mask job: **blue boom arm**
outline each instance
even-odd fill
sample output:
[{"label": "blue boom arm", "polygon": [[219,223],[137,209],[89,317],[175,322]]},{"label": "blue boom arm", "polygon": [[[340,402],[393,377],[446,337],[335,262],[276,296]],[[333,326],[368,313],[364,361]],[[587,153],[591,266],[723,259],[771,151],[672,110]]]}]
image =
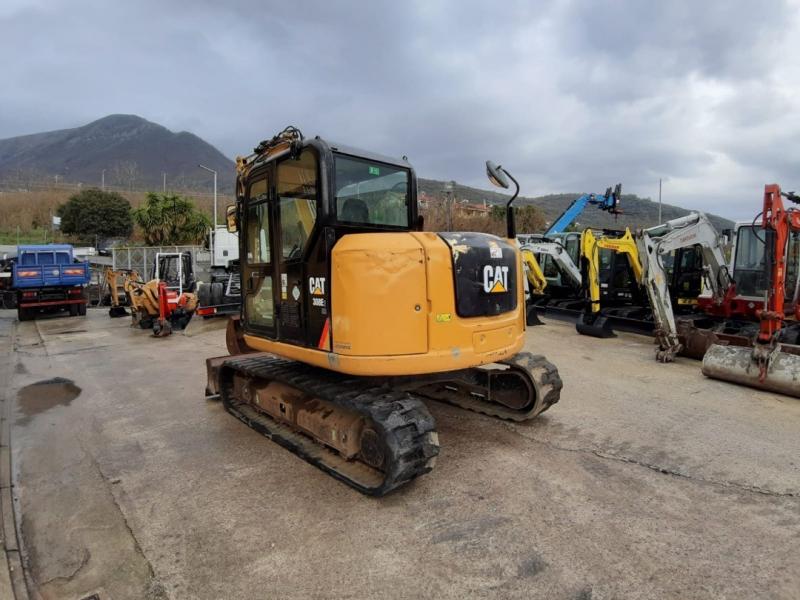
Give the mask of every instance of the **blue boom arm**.
[{"label": "blue boom arm", "polygon": [[583,211],[589,203],[595,205],[600,209],[616,215],[620,213],[618,207],[621,194],[621,184],[618,184],[613,190],[610,186],[603,195],[591,194],[584,194],[572,202],[572,204],[559,216],[545,233],[545,237],[565,231]]}]

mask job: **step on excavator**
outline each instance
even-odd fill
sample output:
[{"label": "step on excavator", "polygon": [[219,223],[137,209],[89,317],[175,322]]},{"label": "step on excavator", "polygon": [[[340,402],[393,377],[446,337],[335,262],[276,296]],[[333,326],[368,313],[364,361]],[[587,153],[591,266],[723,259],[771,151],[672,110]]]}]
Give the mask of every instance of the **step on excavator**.
[{"label": "step on excavator", "polygon": [[[755,237],[763,247],[760,252],[763,266],[764,300],[756,310],[759,326],[758,336],[750,347],[716,344],[711,345],[703,358],[702,372],[707,376],[774,392],[800,397],[800,346],[797,339],[800,316],[800,271],[798,264],[800,253],[800,208],[784,208],[783,198],[800,205],[800,197],[792,193],[783,193],[777,184],[770,184],[765,187],[761,224],[761,235]],[[792,343],[782,343],[788,333],[793,337]]]},{"label": "step on excavator", "polygon": [[207,359],[207,398],[220,398],[226,410],[252,428],[362,493],[379,497],[430,471],[439,452],[437,429],[424,401],[434,399],[499,418],[521,421],[536,417],[558,401],[562,384],[555,366],[541,356],[521,351],[525,341],[525,309],[522,262],[516,244],[512,205],[520,187],[506,169],[487,161],[487,174],[493,183],[507,190],[512,180],[517,189],[507,205],[508,240],[484,233],[426,233],[418,212],[416,174],[405,158],[399,160],[302,135],[298,129],[290,127],[258,145],[250,156],[237,159],[237,202],[227,210],[229,230],[239,230],[243,310],[240,318],[230,319],[227,337],[229,356]]}]

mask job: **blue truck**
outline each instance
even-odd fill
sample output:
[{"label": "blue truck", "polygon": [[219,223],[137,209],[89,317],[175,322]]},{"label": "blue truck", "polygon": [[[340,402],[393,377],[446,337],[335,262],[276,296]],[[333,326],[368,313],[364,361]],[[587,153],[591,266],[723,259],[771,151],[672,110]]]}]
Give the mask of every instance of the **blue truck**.
[{"label": "blue truck", "polygon": [[75,259],[72,246],[64,244],[50,244],[48,245],[30,245],[18,246],[16,259],[12,267],[12,288],[17,292],[17,303],[18,319],[22,321],[34,319],[40,312],[66,310],[73,316],[86,315],[87,299],[84,289],[90,280],[89,263]]}]

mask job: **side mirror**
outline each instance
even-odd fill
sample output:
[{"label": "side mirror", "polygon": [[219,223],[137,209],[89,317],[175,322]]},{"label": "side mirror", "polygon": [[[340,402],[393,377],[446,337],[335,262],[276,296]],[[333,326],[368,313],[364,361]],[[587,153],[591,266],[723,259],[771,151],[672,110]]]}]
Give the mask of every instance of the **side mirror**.
[{"label": "side mirror", "polygon": [[236,205],[228,205],[226,209],[226,228],[229,233],[235,233],[238,231],[237,212]]},{"label": "side mirror", "polygon": [[497,165],[491,161],[486,161],[486,170],[487,176],[491,183],[496,186],[505,189],[509,189],[509,182],[501,166]]},{"label": "side mirror", "polygon": [[515,191],[513,195],[506,205],[507,235],[507,239],[512,240],[516,240],[516,229],[514,212],[512,206],[519,193],[520,189],[518,182],[507,170],[491,161],[486,161],[486,170],[487,176],[493,185],[506,189],[510,188],[509,179],[515,184]]}]

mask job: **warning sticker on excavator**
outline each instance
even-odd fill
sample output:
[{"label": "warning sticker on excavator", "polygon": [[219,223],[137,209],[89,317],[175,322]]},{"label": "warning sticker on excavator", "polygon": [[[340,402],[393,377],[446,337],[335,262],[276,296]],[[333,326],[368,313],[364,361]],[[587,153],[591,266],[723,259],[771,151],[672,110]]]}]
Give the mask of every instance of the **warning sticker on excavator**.
[{"label": "warning sticker on excavator", "polygon": [[508,291],[508,278],[509,266],[502,266],[486,265],[483,269],[483,285],[485,293],[502,293]]},{"label": "warning sticker on excavator", "polygon": [[452,314],[450,313],[438,313],[435,317],[436,322],[442,323],[443,322],[450,322],[452,319]]},{"label": "warning sticker on excavator", "polygon": [[494,259],[501,259],[502,257],[502,248],[496,245],[492,245],[489,247],[490,253],[490,257]]}]

